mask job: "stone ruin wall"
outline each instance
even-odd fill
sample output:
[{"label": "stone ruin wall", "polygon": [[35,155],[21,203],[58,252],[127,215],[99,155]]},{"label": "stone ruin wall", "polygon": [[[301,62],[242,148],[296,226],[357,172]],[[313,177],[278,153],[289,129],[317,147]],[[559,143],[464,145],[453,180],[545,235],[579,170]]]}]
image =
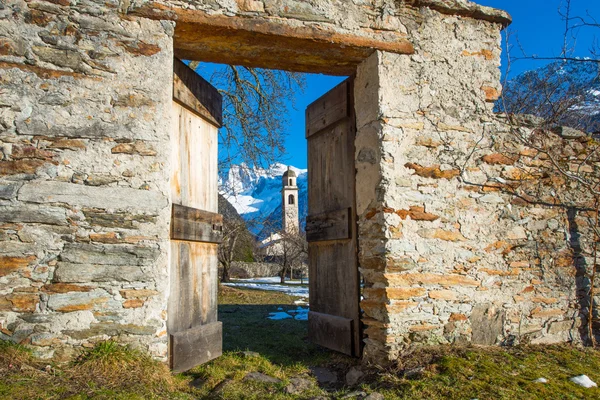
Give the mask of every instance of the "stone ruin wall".
[{"label": "stone ruin wall", "polygon": [[[357,169],[361,267],[366,283],[362,305],[367,327],[366,360],[391,360],[414,343],[485,343],[530,341],[539,343],[574,339],[572,317],[577,314],[574,270],[568,261],[564,213],[553,208],[525,205],[500,192],[474,188],[460,180],[457,166],[478,139],[502,130],[491,110],[499,92],[500,29],[505,21],[503,14],[456,1],[456,11],[445,8],[448,1],[297,1],[209,0],[189,2],[162,1],[167,5],[231,16],[266,16],[287,27],[314,26],[381,40],[406,37],[416,46],[413,56],[378,51],[360,65],[357,75]],[[0,338],[33,345],[38,355],[66,360],[78,349],[111,337],[143,347],[159,358],[167,356],[166,311],[168,287],[169,163],[169,137],[174,23],[131,15],[141,4],[115,1],[7,0],[0,8]],[[510,166],[483,161],[479,152],[465,173],[476,182],[488,174],[506,174]],[[538,261],[530,251],[541,237],[564,255],[560,270],[549,269],[551,251]]]},{"label": "stone ruin wall", "polygon": [[65,359],[72,356],[72,350],[109,336],[143,347],[159,357],[166,356],[166,295],[168,291],[168,262],[170,206],[169,167],[169,136],[172,76],[172,43],[173,23],[141,19],[127,19],[117,13],[118,2],[6,1],[0,8],[0,339],[33,345],[38,356]]},{"label": "stone ruin wall", "polygon": [[[519,144],[509,132],[511,127],[493,114],[494,103],[499,97],[501,39],[499,26],[485,21],[446,16],[424,9],[425,23],[415,33],[415,55],[398,55],[379,52],[358,69],[357,88],[372,85],[368,77],[378,70],[379,83],[357,106],[359,128],[357,142],[358,181],[373,183],[358,194],[358,212],[360,216],[360,265],[366,283],[361,307],[365,313],[366,339],[365,358],[372,361],[393,360],[412,346],[446,344],[500,344],[578,342],[586,339],[581,316],[586,310],[585,256],[589,273],[592,234],[587,225],[589,214],[581,210],[572,215],[565,207],[550,207],[553,192],[566,193],[571,189],[558,177],[528,181],[528,171],[540,171],[548,162],[530,148]],[[510,189],[526,182],[530,187],[545,186],[539,197],[513,195]],[[579,227],[586,252],[583,256],[574,243],[573,219]],[[555,136],[556,149],[565,145],[559,137]]]}]

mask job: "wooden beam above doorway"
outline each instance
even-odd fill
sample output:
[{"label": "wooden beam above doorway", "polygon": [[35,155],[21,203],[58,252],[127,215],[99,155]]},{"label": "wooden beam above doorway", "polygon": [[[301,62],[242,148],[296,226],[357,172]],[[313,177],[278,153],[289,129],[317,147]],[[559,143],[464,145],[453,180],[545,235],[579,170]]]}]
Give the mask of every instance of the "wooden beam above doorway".
[{"label": "wooden beam above doorway", "polygon": [[210,15],[202,11],[172,8],[156,3],[149,3],[131,12],[131,14],[156,19],[166,19],[175,21],[174,48],[176,58],[264,68],[279,69],[301,72],[323,73],[333,75],[352,75],[360,63],[377,50],[401,54],[414,54],[414,48],[411,42],[407,40],[403,34],[387,32],[386,39],[379,39],[377,34],[363,36],[348,32],[343,33],[326,25],[306,25],[294,26],[284,19],[271,17],[247,17],[216,15]]}]

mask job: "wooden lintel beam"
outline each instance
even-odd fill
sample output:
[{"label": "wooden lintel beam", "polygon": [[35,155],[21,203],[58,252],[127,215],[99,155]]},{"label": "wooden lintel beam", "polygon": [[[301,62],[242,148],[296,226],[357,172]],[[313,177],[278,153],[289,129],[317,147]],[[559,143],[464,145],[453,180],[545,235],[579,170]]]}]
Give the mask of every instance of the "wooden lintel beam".
[{"label": "wooden lintel beam", "polygon": [[239,65],[280,69],[302,72],[316,72],[340,75],[349,75],[353,73],[360,62],[377,50],[401,54],[414,54],[414,47],[403,33],[386,32],[386,39],[380,38],[378,33],[370,33],[363,35],[332,29],[322,25],[313,25],[293,26],[283,18],[269,17],[247,17],[216,15],[210,15],[202,11],[171,8],[154,2],[133,10],[130,14],[156,19],[168,19],[176,22],[174,40],[175,54],[178,58],[225,63]]}]

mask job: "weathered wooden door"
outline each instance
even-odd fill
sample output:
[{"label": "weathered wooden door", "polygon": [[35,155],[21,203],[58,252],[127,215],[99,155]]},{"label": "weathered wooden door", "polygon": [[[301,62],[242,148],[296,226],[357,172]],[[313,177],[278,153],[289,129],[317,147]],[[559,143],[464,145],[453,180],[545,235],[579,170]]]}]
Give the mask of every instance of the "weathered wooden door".
[{"label": "weathered wooden door", "polygon": [[217,260],[217,249],[222,237],[222,216],[218,214],[217,130],[221,123],[221,96],[216,89],[179,60],[175,59],[172,114],[171,149],[171,187],[172,203],[170,277],[170,292],[168,308],[169,359],[171,368],[178,373],[220,356],[222,351],[222,324],[217,321],[217,287],[218,283]]},{"label": "weathered wooden door", "polygon": [[325,347],[353,356],[360,356],[362,347],[361,338],[359,298],[359,276],[357,260],[357,237],[355,195],[355,122],[353,98],[353,81],[351,77],[307,107],[306,113],[306,135],[308,143],[308,214],[306,226],[307,239],[309,243],[309,285],[310,307],[308,322],[310,340]]}]

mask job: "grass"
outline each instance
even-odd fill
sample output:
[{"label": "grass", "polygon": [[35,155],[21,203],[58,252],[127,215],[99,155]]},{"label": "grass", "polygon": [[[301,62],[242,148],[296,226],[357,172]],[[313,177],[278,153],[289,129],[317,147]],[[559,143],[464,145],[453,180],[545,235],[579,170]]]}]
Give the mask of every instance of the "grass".
[{"label": "grass", "polygon": [[[340,398],[355,391],[382,393],[387,399],[600,399],[600,389],[582,389],[567,379],[583,373],[600,384],[600,351],[566,346],[533,346],[514,348],[442,347],[419,350],[401,360],[394,369],[364,368],[365,376],[357,387],[344,387],[343,380],[346,371],[359,361],[316,347],[306,340],[306,322],[291,320],[271,321],[266,318],[270,312],[295,308],[295,297],[279,293],[223,287],[219,294],[219,316],[224,328],[224,353],[222,357],[183,374],[172,375],[164,365],[135,350],[110,342],[102,342],[84,352],[72,364],[50,365],[33,357],[26,347],[0,341],[0,399],[120,399],[124,400],[151,399],[309,399],[313,397]],[[312,366],[323,366],[339,374],[339,383],[321,387],[310,373]],[[302,393],[286,394],[284,388],[296,377],[306,378],[311,383]],[[259,372],[280,379],[279,383],[266,383],[244,380],[248,372]],[[539,377],[549,379],[547,384],[533,383]]]}]

